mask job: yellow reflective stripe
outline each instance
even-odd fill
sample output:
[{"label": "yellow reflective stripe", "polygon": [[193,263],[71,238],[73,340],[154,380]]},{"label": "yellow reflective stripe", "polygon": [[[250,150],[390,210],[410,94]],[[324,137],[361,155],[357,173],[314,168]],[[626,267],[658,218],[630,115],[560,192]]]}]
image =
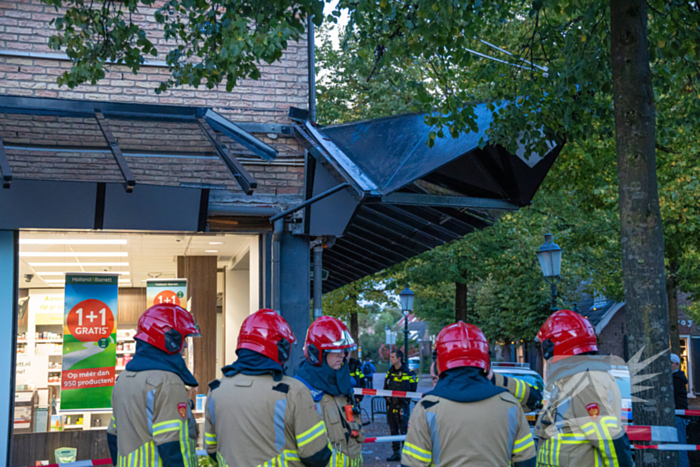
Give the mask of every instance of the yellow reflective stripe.
[{"label": "yellow reflective stripe", "polygon": [[163,422],[153,425],[153,436],[164,433],[172,431],[179,431],[182,426],[182,421],[178,420],[172,420]]},{"label": "yellow reflective stripe", "polygon": [[205,433],[205,443],[208,445],[213,445],[217,444],[217,434]]},{"label": "yellow reflective stripe", "polygon": [[406,442],[405,441],[404,446],[408,446],[417,451],[421,453],[426,454],[429,456],[433,456],[432,455],[431,451],[426,450],[419,447],[413,444]]},{"label": "yellow reflective stripe", "polygon": [[309,443],[317,438],[326,432],[325,424],[322,420],[315,425],[311,428],[300,435],[296,436],[298,446],[301,447]]},{"label": "yellow reflective stripe", "polygon": [[515,441],[514,445],[513,454],[521,452],[534,445],[534,440],[529,432],[525,437]]},{"label": "yellow reflective stripe", "polygon": [[432,453],[423,449],[419,448],[411,443],[405,442],[404,447],[402,453],[412,457],[422,462],[431,462],[432,458]]}]

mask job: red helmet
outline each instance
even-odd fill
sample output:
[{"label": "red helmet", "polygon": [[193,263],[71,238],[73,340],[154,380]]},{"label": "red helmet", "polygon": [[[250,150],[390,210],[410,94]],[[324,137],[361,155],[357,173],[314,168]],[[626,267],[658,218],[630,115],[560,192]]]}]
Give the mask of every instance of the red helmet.
[{"label": "red helmet", "polygon": [[173,304],[159,304],[149,307],[140,318],[138,324],[138,332],[135,336],[136,339],[150,344],[169,354],[176,354],[182,350],[187,336],[201,337],[199,328],[192,314],[183,308]]},{"label": "red helmet", "polygon": [[485,372],[489,372],[490,364],[489,345],[484,333],[476,326],[460,321],[444,328],[437,337],[435,346],[437,354],[437,369],[438,374],[450,369],[461,367],[475,367],[482,368]]},{"label": "red helmet", "polygon": [[296,339],[289,325],[285,319],[273,310],[269,309],[262,309],[247,317],[243,322],[238,338],[237,350],[244,349],[252,350],[268,357],[280,364],[284,364],[289,359],[291,351],[291,345]]},{"label": "red helmet", "polygon": [[347,327],[339,320],[333,317],[327,316],[322,316],[315,320],[309,327],[306,337],[306,341],[304,351],[306,357],[310,364],[317,366],[322,365],[323,352],[339,353],[352,351],[357,347]]},{"label": "red helmet", "polygon": [[549,359],[553,356],[571,356],[598,350],[596,337],[594,329],[588,320],[572,310],[559,310],[552,314],[543,325],[537,335],[537,339],[542,343],[545,359]]}]

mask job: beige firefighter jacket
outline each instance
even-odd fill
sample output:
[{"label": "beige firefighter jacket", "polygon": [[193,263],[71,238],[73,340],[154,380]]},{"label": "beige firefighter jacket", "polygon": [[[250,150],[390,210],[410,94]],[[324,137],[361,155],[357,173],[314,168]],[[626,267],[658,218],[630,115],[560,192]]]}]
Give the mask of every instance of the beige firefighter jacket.
[{"label": "beige firefighter jacket", "polygon": [[308,463],[315,464],[319,458],[330,459],[329,439],[325,423],[320,417],[309,390],[304,384],[293,378],[283,377],[281,381],[275,381],[271,375],[251,375],[238,374],[232,377],[225,377],[211,384],[206,403],[205,416],[205,443],[207,453],[215,455],[220,467],[235,466],[257,467],[273,465],[277,466],[300,467]]},{"label": "beige firefighter jacket", "polygon": [[161,370],[125,371],[120,374],[115,384],[112,395],[113,415],[107,433],[117,436],[118,455],[117,467],[153,467],[162,465],[157,447],[166,443],[179,442],[183,464],[188,467],[197,467],[196,443],[198,434],[196,423],[191,410],[191,402],[187,395],[186,386],[177,374]]}]

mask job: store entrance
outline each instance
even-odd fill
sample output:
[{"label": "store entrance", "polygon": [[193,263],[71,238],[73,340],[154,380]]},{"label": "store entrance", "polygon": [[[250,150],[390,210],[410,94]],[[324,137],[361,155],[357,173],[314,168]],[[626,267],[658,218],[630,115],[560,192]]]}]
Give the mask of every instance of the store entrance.
[{"label": "store entrance", "polygon": [[[260,306],[259,235],[160,234],[150,233],[22,231],[19,237],[18,304],[13,451],[13,466],[35,465],[36,461],[59,462],[56,449],[69,448],[65,455],[70,458],[73,448],[78,459],[108,457],[105,434],[111,415],[109,403],[102,407],[74,401],[67,409],[65,372],[89,367],[91,360],[87,358],[76,364],[67,348],[75,339],[67,322],[72,290],[66,283],[72,272],[84,276],[115,277],[114,289],[116,337],[113,348],[105,338],[104,350],[113,350],[113,373],[117,378],[135,354],[135,336],[139,317],[154,301],[177,302],[193,313],[200,326],[203,339],[193,339],[184,358],[201,385],[189,393],[197,405],[194,415],[203,421],[203,400],[208,381],[221,376],[219,369],[234,358],[236,333],[243,319]],[[98,312],[88,314],[85,309],[85,320],[104,320]],[[96,343],[84,345],[87,352],[99,351]]]}]

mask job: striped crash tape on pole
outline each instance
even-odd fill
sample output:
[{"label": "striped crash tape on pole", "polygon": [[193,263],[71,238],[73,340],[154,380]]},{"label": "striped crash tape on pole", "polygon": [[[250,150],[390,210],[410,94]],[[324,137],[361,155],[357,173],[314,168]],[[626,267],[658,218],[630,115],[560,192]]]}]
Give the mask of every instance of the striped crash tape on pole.
[{"label": "striped crash tape on pole", "polygon": [[371,443],[394,442],[401,442],[405,441],[406,435],[394,435],[396,436],[373,437],[369,437],[365,438],[364,443],[366,444]]},{"label": "striped crash tape on pole", "polygon": [[354,394],[357,395],[386,396],[384,397],[410,398],[412,399],[417,398],[419,399],[423,397],[423,393],[415,392],[394,391],[388,390],[372,389],[368,389],[354,388]]},{"label": "striped crash tape on pole", "polygon": [[678,441],[677,435],[677,431],[675,427],[653,426],[644,426],[626,425],[625,428],[629,438],[632,441],[663,442],[672,442],[674,443]]}]

